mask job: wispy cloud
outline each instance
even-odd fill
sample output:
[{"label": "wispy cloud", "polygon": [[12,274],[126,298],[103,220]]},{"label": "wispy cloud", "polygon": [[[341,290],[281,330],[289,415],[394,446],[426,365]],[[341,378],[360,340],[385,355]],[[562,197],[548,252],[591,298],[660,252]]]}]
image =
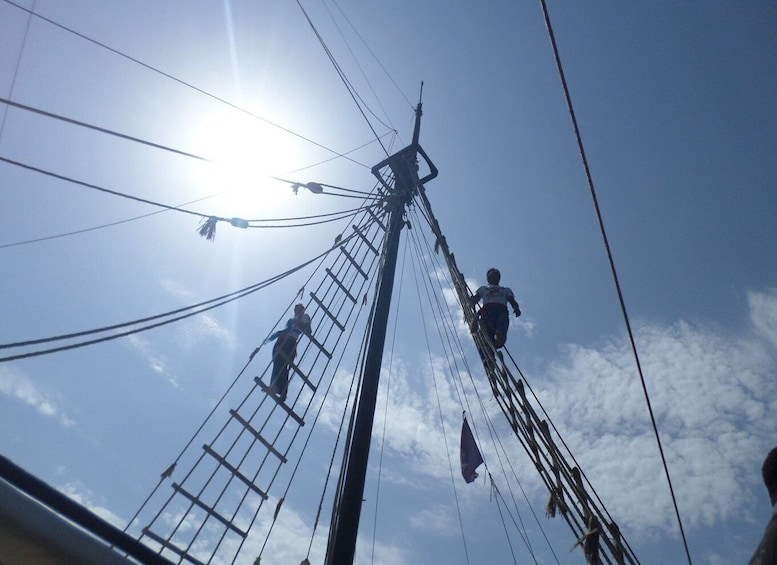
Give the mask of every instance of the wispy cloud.
[{"label": "wispy cloud", "polygon": [[97,500],[94,493],[79,483],[69,483],[58,489],[64,494],[79,504],[83,506],[107,522],[118,528],[124,528],[126,522],[104,506],[105,502],[101,500]]},{"label": "wispy cloud", "polygon": [[[162,337],[160,342],[150,334],[146,335],[133,334],[127,337],[126,343],[144,358],[151,370],[165,379],[175,388],[180,388],[181,384],[170,358],[176,358],[207,342],[215,341],[233,350],[237,341],[231,331],[215,317],[208,313],[203,313],[177,322],[171,344],[168,338]],[[182,285],[166,278],[160,284],[167,293],[187,303],[193,303],[197,301],[195,294]]]},{"label": "wispy cloud", "polygon": [[[668,326],[636,324],[636,340],[650,398],[685,527],[706,527],[748,514],[755,503],[743,485],[755,486],[762,458],[775,440],[777,401],[775,338],[777,334],[777,292],[751,293],[749,297],[751,326],[736,338],[719,330],[679,321]],[[563,351],[562,357],[546,364],[544,369],[527,377],[580,466],[620,525],[634,531],[677,531],[676,520],[642,388],[629,342],[620,336],[597,348],[569,344]],[[374,432],[376,439],[383,433],[386,451],[403,460],[407,471],[435,480],[450,476],[445,443],[453,465],[457,464],[460,405],[441,358],[435,357],[431,364],[422,358],[413,363],[394,360],[387,413],[384,420],[385,395],[379,399]],[[519,452],[519,470],[532,497],[545,499],[548,493],[526,458]],[[481,423],[481,448],[493,463],[495,452],[482,425],[482,414],[472,418]],[[480,392],[489,410],[495,408],[484,380]],[[405,481],[407,473],[384,473],[383,480]],[[441,431],[439,402],[442,407],[447,436]],[[491,420],[504,424],[502,413],[490,413]],[[385,373],[381,385],[390,384]]]},{"label": "wispy cloud", "polygon": [[180,385],[175,377],[173,376],[168,368],[168,361],[164,355],[156,351],[150,342],[146,339],[136,334],[127,337],[126,343],[143,357],[148,364],[152,371],[164,378],[175,388],[180,388]]},{"label": "wispy cloud", "polygon": [[[743,493],[742,483],[753,477],[774,437],[777,384],[773,378],[777,360],[763,341],[772,337],[772,321],[777,319],[777,294],[750,294],[752,333],[739,339],[712,329],[678,322],[668,327],[645,325],[637,327],[636,340],[647,388],[684,522],[691,526],[711,525],[734,516],[747,514],[754,501]],[[574,345],[567,347],[565,357],[551,364],[539,380],[538,394],[598,492],[621,523],[635,529],[652,528],[676,530],[676,522],[644,396],[629,343],[620,338],[597,350]]]},{"label": "wispy cloud", "polygon": [[[212,315],[208,313],[203,313],[186,320],[181,324],[180,342],[183,347],[188,349],[194,346],[203,338],[210,339],[214,338],[226,344],[230,347],[234,347],[235,339],[231,331],[227,328]],[[200,301],[194,292],[179,283],[166,278],[161,283],[162,288],[173,296],[187,303],[195,303]]]},{"label": "wispy cloud", "polygon": [[750,316],[752,323],[758,334],[764,338],[775,347],[777,347],[777,306],[777,289],[772,288],[762,292],[758,292],[752,291],[748,293],[748,302],[750,309]]},{"label": "wispy cloud", "polygon": [[25,374],[19,370],[9,367],[0,367],[0,392],[35,409],[38,413],[46,417],[55,418],[65,427],[74,426],[75,422],[69,418],[57,404],[53,394],[44,391]]},{"label": "wispy cloud", "polygon": [[443,537],[458,536],[458,525],[455,520],[455,513],[451,507],[446,505],[435,505],[426,508],[410,516],[409,521],[411,526],[417,530],[430,532]]},{"label": "wispy cloud", "polygon": [[[691,530],[720,526],[728,520],[747,518],[756,508],[760,465],[764,455],[772,445],[777,424],[777,383],[773,378],[777,365],[774,341],[777,313],[777,292],[750,293],[749,325],[732,334],[716,328],[679,321],[668,325],[635,323],[636,341],[650,399],[685,527]],[[558,357],[526,377],[597,493],[623,530],[647,537],[677,533],[675,514],[631,348],[624,336],[617,336],[594,348],[569,343]],[[390,377],[385,362],[373,434],[375,447],[382,444],[385,456],[394,459],[382,469],[381,480],[387,485],[401,485],[403,489],[422,489],[450,482],[451,467],[458,478],[458,433],[461,423],[461,405],[445,358],[424,353],[413,359],[394,359]],[[548,499],[547,490],[510,431],[476,362],[474,379],[488,415],[501,434],[528,496],[540,505]],[[491,472],[500,481],[495,447],[491,442],[481,409],[470,406],[470,421],[478,426],[478,438]],[[345,399],[348,379],[344,374],[337,379],[332,396]],[[412,527],[433,530],[433,518],[413,520]],[[327,424],[337,426],[339,419],[325,412]],[[465,380],[468,396],[472,402],[472,384]],[[440,426],[440,411],[445,422],[445,435]],[[377,466],[377,456],[369,464]]]}]

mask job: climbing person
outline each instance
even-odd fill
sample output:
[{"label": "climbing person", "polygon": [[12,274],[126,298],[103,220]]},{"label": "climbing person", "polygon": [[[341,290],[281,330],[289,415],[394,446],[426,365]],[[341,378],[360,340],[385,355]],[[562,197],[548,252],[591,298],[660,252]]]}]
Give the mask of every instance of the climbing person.
[{"label": "climbing person", "polygon": [[516,317],[520,316],[521,312],[518,304],[511,289],[499,285],[501,274],[497,268],[492,268],[487,271],[487,286],[481,286],[469,300],[473,308],[482,298],[483,306],[476,314],[476,323],[479,318],[483,323],[486,334],[492,341],[496,349],[500,348],[505,344],[507,331],[509,326],[509,316],[506,304],[510,304]]},{"label": "climbing person", "polygon": [[767,455],[762,466],[762,475],[764,483],[767,489],[772,509],[772,514],[758,547],[749,562],[749,565],[777,565],[777,447],[775,447]]},{"label": "climbing person", "polygon": [[270,341],[275,340],[273,348],[273,367],[269,393],[278,394],[281,401],[286,401],[289,376],[290,364],[296,356],[296,347],[298,338],[303,334],[311,336],[311,320],[309,315],[305,313],[305,306],[300,303],[294,306],[294,317],[287,320],[285,328],[274,333],[266,339]]}]

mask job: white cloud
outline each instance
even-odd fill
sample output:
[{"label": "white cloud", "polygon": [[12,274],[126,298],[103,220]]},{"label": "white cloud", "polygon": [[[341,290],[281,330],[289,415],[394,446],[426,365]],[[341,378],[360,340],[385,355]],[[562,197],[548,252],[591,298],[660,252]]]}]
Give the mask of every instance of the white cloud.
[{"label": "white cloud", "polygon": [[75,425],[74,421],[69,418],[56,403],[51,394],[43,391],[26,375],[21,371],[3,366],[0,370],[0,392],[25,404],[37,410],[41,415],[51,418],[57,418],[63,426],[68,427]]},{"label": "white cloud", "polygon": [[[636,337],[642,368],[684,525],[692,527],[713,524],[737,516],[746,515],[754,502],[743,494],[743,477],[751,477],[774,438],[777,387],[773,377],[777,362],[758,338],[734,339],[711,330],[679,322],[670,327],[638,326]],[[611,342],[598,350],[569,345],[565,358],[552,364],[541,378],[532,377],[537,393],[597,491],[621,525],[638,531],[648,527],[675,531],[676,521],[645,399],[630,346],[625,340]],[[753,311],[754,327],[759,334],[769,333],[770,324],[761,323],[777,304],[777,295],[766,301],[762,294],[750,303],[758,308]]]},{"label": "white cloud", "polygon": [[[214,338],[225,343],[229,348],[234,348],[236,341],[230,330],[209,313],[203,313],[181,321],[179,337],[181,346],[186,349],[191,349],[203,338],[207,339]],[[169,279],[164,279],[161,283],[162,287],[171,295],[180,299],[187,304],[196,303],[200,301],[193,292],[182,285]]]},{"label": "white cloud", "polygon": [[156,351],[149,341],[141,337],[137,334],[128,335],[126,342],[145,359],[152,371],[166,379],[174,388],[181,388],[177,380],[170,372],[168,368],[168,361],[164,355]]},{"label": "white cloud", "polygon": [[424,509],[410,516],[409,521],[411,526],[416,529],[422,531],[430,532],[442,537],[453,537],[459,535],[459,527],[455,520],[455,510],[449,506],[441,505],[435,505]]},{"label": "white cloud", "polygon": [[85,488],[82,484],[69,483],[59,489],[64,494],[82,506],[83,506],[107,522],[118,528],[123,529],[126,522],[117,515],[104,506],[104,501],[95,501],[95,495],[90,490]]},{"label": "white cloud", "polygon": [[750,309],[750,318],[754,327],[759,334],[774,346],[777,347],[777,289],[772,288],[762,292],[748,292],[748,302]]},{"label": "white cloud", "polygon": [[[299,563],[309,554],[310,563],[323,563],[325,558],[329,523],[319,523],[314,537],[310,516],[306,518],[286,500],[274,520],[274,512],[260,512],[244,543],[239,548],[240,540],[235,536],[228,536],[220,542],[219,550],[212,562],[216,565],[232,563],[232,557],[239,552],[236,562],[243,563],[252,563],[261,554],[261,563]],[[371,540],[361,537],[357,543],[355,563],[373,563],[377,565],[408,565],[414,562],[407,558],[403,549],[376,541],[374,548],[374,560]],[[217,525],[211,535],[200,536],[192,548],[192,555],[207,561],[211,551],[220,538],[221,527]],[[265,503],[267,509],[275,509],[279,499],[272,498]],[[242,518],[246,523],[253,518],[252,513],[244,510]],[[177,524],[179,517],[171,522]]]},{"label": "white cloud", "polygon": [[[756,502],[748,487],[756,487],[761,460],[772,444],[777,423],[777,383],[773,378],[777,363],[772,347],[777,309],[777,293],[750,293],[752,333],[736,339],[711,328],[694,326],[681,321],[670,326],[636,325],[636,338],[641,364],[684,525],[689,529],[713,526],[730,519],[747,517]],[[643,534],[677,531],[675,514],[630,344],[625,339],[613,339],[597,348],[568,345],[562,357],[528,379],[583,470],[621,527]],[[420,485],[405,475],[409,472],[434,480],[450,477],[446,444],[454,466],[457,460],[461,407],[442,358],[433,358],[437,390],[427,360],[420,357],[414,365],[394,359],[385,432],[385,450],[401,460],[407,473],[382,473],[382,480]],[[511,455],[517,462],[517,472],[533,498],[546,499],[548,494],[532,465],[511,439]],[[504,420],[475,365],[475,377],[491,418],[504,432]],[[469,417],[479,425],[479,440],[487,460],[496,465],[495,452],[480,414]],[[379,398],[374,431],[376,442],[383,431],[385,396]],[[446,423],[446,437],[441,433],[439,400]],[[383,371],[382,387],[390,382]]]}]

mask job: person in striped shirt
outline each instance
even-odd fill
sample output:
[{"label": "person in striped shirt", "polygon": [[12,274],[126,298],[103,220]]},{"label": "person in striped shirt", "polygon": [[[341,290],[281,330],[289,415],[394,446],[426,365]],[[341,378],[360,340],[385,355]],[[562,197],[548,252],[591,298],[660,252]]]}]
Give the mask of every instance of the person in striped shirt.
[{"label": "person in striped shirt", "polygon": [[506,305],[510,304],[516,317],[521,316],[521,311],[512,291],[509,287],[500,286],[501,274],[497,268],[492,268],[487,271],[487,279],[488,285],[479,287],[475,294],[470,298],[470,302],[473,307],[482,300],[483,305],[477,316],[483,324],[486,334],[492,341],[496,349],[500,348],[505,345],[507,331],[509,326],[509,317]]}]

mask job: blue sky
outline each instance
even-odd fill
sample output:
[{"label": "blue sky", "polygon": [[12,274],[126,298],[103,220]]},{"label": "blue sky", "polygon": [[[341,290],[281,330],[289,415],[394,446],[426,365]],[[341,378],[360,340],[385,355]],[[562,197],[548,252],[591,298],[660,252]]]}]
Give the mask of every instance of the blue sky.
[{"label": "blue sky", "polygon": [[[777,7],[771,2],[549,3],[550,14],[695,564],[746,563],[770,514],[759,465],[774,444],[777,355],[777,56]],[[427,192],[448,241],[471,287],[484,282],[486,268],[497,265],[525,311],[509,332],[508,346],[642,563],[681,563],[686,561],[540,8],[537,2],[448,3],[303,2],[348,79],[373,112],[399,133],[394,149],[408,144],[421,81],[425,81],[421,143],[441,172]],[[386,156],[376,142],[335,160],[331,159],[375,140],[295,2],[132,2],[18,0],[19,5],[130,57],[136,62],[0,1],[0,94],[6,99],[225,163],[220,168],[3,105],[0,156],[121,192],[173,205],[207,198],[188,207],[209,214],[261,218],[317,214],[349,208],[353,202],[291,191],[267,175],[368,190],[373,185],[369,167]],[[232,305],[169,327],[74,351],[0,364],[0,452],[118,524],[127,521],[265,335],[271,331],[307,275],[303,273]],[[281,230],[238,230],[222,224],[213,243],[196,236],[197,218],[170,212],[38,243],[14,244],[125,220],[157,210],[4,163],[0,163],[0,342],[5,343],[106,326],[208,299],[278,274],[324,251],[347,223]],[[461,409],[451,389],[442,393],[447,436],[442,434],[431,373],[446,378],[441,350],[421,348],[425,306],[409,283],[395,303],[398,327],[392,374],[377,530],[374,563],[465,563],[452,498],[445,442],[455,446]],[[464,527],[471,563],[512,561],[486,484],[455,485],[468,517]],[[293,504],[286,506],[271,549],[276,559],[301,559],[293,549],[308,543],[320,487],[315,479],[329,461],[323,451],[314,453]],[[512,457],[535,510],[542,517],[546,494],[517,442]],[[581,563],[565,525],[540,518],[562,563]],[[371,563],[370,527],[356,552],[360,563]],[[322,437],[331,441],[334,414],[327,414]],[[538,550],[539,563],[556,562],[548,550]],[[391,130],[368,114],[379,136]],[[373,452],[369,486],[374,488],[377,458]],[[216,97],[264,118],[256,121]],[[413,279],[408,254],[404,281]],[[518,541],[519,563],[529,559]]]}]

